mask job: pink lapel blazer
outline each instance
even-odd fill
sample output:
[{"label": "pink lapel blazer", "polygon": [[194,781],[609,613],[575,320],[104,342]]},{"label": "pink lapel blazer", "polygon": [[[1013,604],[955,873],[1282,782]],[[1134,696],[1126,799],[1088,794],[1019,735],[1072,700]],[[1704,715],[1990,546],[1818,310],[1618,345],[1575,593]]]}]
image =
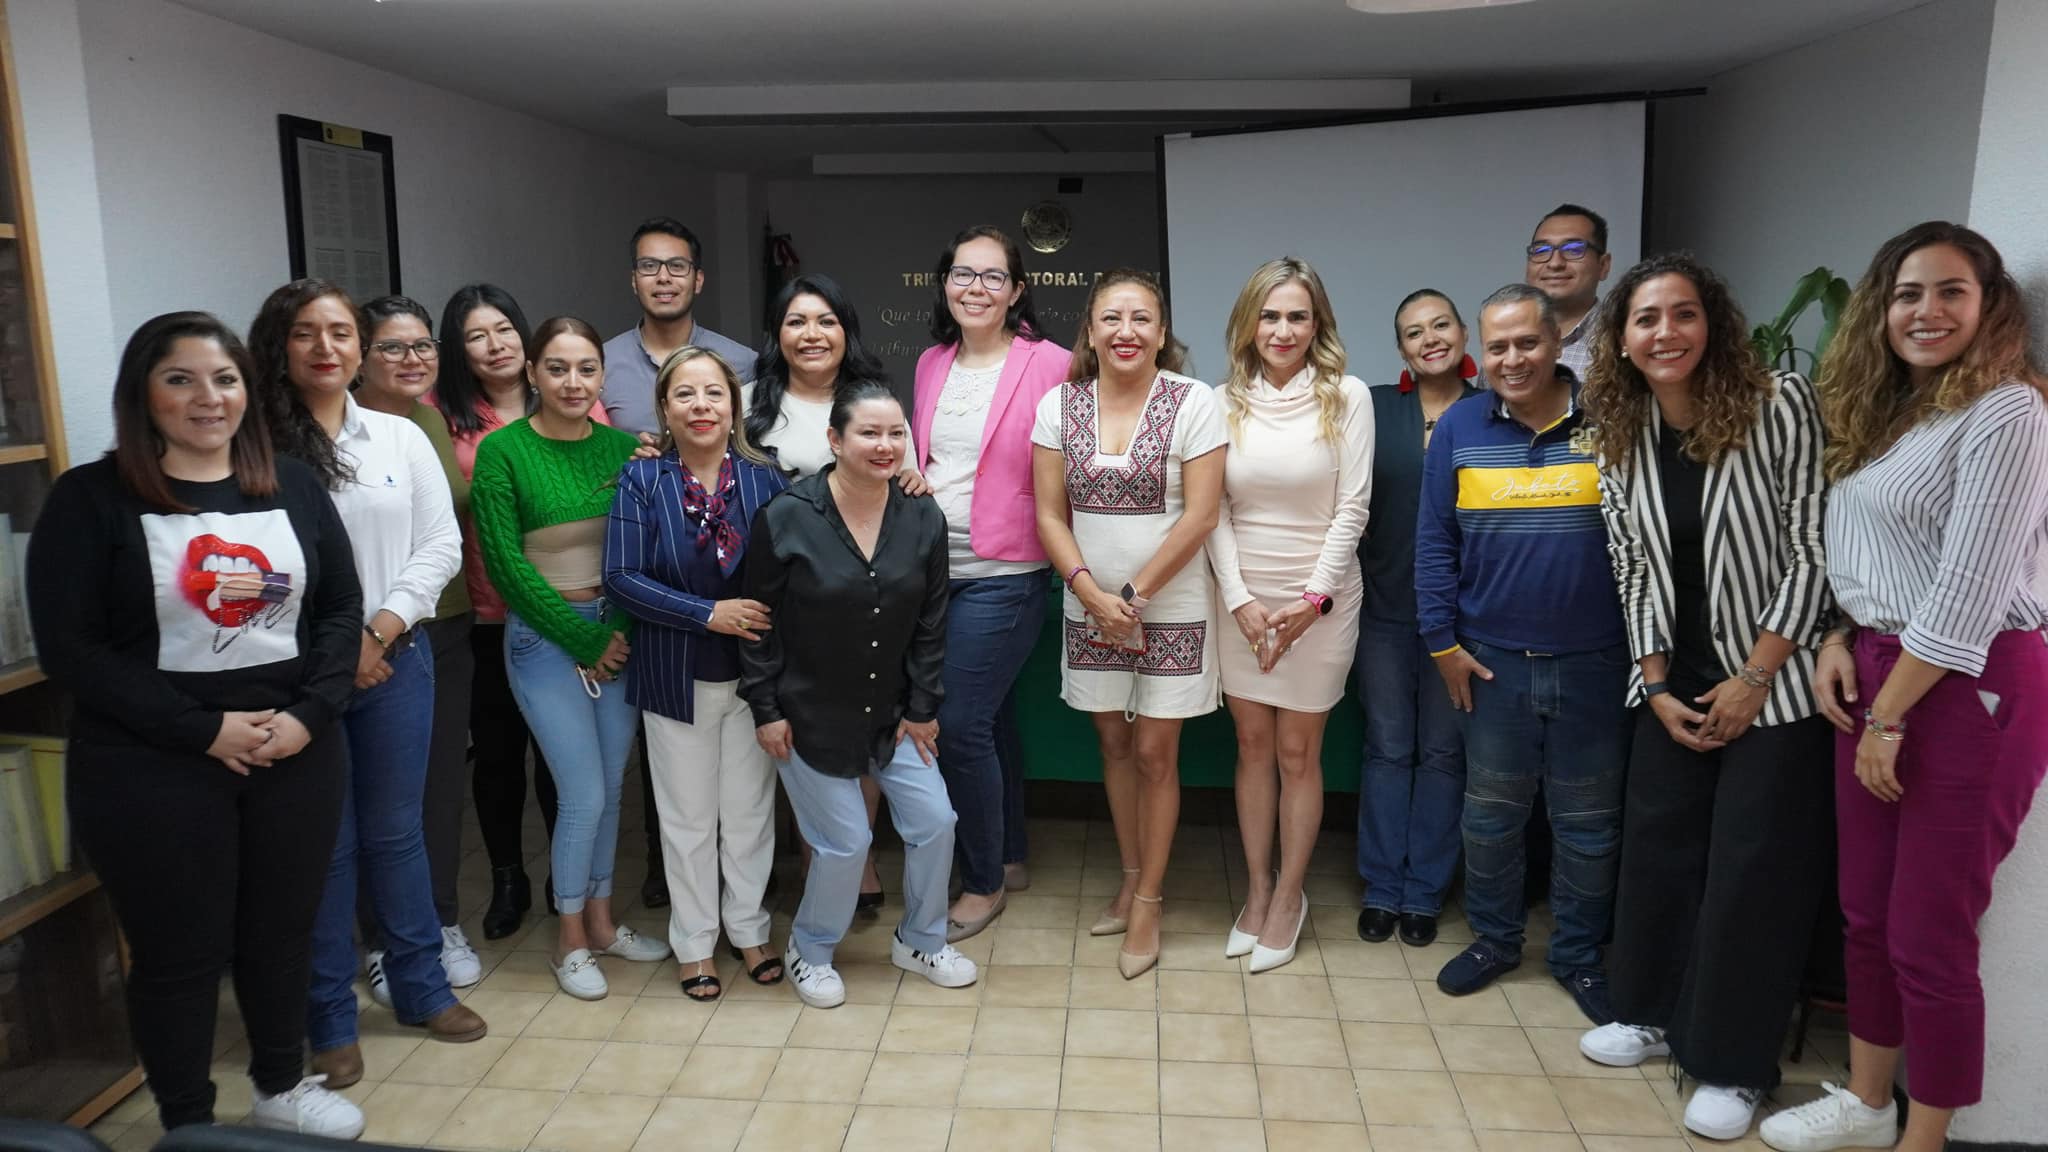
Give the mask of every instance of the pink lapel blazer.
[{"label": "pink lapel blazer", "polygon": [[[1047,558],[1038,540],[1033,486],[1031,432],[1039,399],[1066,380],[1070,351],[1050,340],[1034,341],[1016,337],[1003,367],[983,433],[970,510],[970,541],[975,553],[985,559],[1043,563]],[[928,348],[919,358],[915,371],[913,433],[918,468],[928,468],[932,426],[938,399],[959,349],[958,344]]]}]

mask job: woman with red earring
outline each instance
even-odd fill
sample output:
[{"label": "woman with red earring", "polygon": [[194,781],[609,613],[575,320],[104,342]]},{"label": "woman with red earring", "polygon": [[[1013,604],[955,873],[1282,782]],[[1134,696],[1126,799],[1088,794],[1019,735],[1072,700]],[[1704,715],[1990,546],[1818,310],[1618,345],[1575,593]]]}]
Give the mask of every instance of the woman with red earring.
[{"label": "woman with red earring", "polygon": [[1358,870],[1365,884],[1357,934],[1368,942],[1386,941],[1398,928],[1402,942],[1420,948],[1434,942],[1441,905],[1460,858],[1464,759],[1457,713],[1430,674],[1432,663],[1418,634],[1414,585],[1415,533],[1424,453],[1438,420],[1453,404],[1476,393],[1477,366],[1466,352],[1468,333],[1453,301],[1435,289],[1421,289],[1402,299],[1395,316],[1396,339],[1406,366],[1396,387],[1371,388],[1376,434],[1369,520],[1360,550],[1365,588],[1356,670],[1366,724],[1358,819]]}]

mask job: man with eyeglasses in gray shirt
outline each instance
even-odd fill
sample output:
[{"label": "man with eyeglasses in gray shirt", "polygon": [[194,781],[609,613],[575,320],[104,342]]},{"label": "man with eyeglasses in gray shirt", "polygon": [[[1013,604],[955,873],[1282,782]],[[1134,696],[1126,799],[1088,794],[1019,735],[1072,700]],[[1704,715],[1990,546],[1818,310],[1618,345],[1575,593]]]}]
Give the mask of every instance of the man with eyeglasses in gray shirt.
[{"label": "man with eyeglasses in gray shirt", "polygon": [[692,310],[705,282],[700,243],[692,230],[670,217],[652,217],[639,224],[631,241],[631,287],[644,312],[639,324],[607,341],[603,348],[606,370],[603,401],[613,426],[644,436],[658,436],[660,428],[653,396],[656,374],[662,361],[684,345],[707,348],[725,359],[745,383],[755,378],[756,354],[744,345],[703,327],[695,322]]},{"label": "man with eyeglasses in gray shirt", "polygon": [[1551,211],[1539,223],[1526,250],[1525,282],[1545,293],[1553,303],[1563,337],[1557,363],[1569,368],[1577,379],[1583,380],[1591,358],[1590,328],[1601,285],[1611,271],[1607,221],[1594,211],[1568,202]]}]

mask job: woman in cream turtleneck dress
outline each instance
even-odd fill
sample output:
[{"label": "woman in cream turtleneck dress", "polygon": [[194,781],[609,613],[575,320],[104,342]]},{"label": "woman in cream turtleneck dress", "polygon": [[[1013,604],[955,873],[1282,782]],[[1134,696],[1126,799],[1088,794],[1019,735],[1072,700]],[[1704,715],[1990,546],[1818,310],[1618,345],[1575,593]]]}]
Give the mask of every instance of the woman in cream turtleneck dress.
[{"label": "woman in cream turtleneck dress", "polygon": [[[1306,910],[1303,882],[1322,814],[1321,742],[1329,711],[1341,699],[1357,643],[1363,586],[1356,550],[1367,519],[1373,444],[1373,408],[1363,382],[1344,374],[1344,352],[1323,284],[1309,264],[1289,257],[1269,262],[1254,272],[1234,306],[1225,338],[1231,366],[1222,397],[1230,435],[1222,513],[1209,545],[1222,613],[1233,618],[1242,637],[1218,643],[1222,686],[1238,734],[1236,801],[1250,881],[1247,905],[1228,936],[1226,955],[1251,954],[1250,971],[1266,971],[1291,961]],[[1272,862],[1276,809],[1280,830],[1278,867]]]}]

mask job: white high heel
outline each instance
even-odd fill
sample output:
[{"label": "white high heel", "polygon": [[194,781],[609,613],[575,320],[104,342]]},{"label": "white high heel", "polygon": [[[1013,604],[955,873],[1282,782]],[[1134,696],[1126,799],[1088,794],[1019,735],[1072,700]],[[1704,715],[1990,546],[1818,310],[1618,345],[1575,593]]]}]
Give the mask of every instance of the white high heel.
[{"label": "white high heel", "polygon": [[[1258,943],[1256,934],[1242,932],[1237,925],[1239,920],[1234,920],[1226,941],[1225,953],[1226,958],[1237,958],[1250,954]],[[1276,886],[1279,874],[1277,869],[1274,873]],[[1241,920],[1242,909],[1238,919]]]},{"label": "white high heel", "polygon": [[1294,932],[1287,946],[1283,949],[1270,949],[1255,942],[1249,966],[1250,973],[1260,973],[1284,966],[1296,957],[1299,936],[1306,919],[1306,902],[1304,893]]}]

